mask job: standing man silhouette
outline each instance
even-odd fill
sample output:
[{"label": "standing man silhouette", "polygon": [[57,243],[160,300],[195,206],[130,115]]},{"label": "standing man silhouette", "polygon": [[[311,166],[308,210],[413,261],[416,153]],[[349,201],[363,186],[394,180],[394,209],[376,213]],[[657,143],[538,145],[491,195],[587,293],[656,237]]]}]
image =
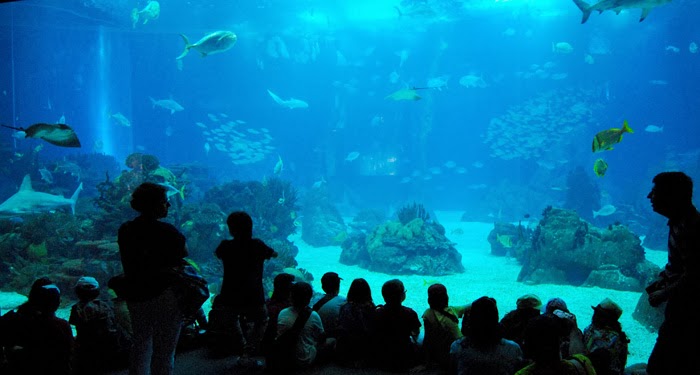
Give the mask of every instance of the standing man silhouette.
[{"label": "standing man silhouette", "polygon": [[700,320],[697,316],[700,305],[697,298],[700,294],[700,214],[692,203],[693,183],[690,177],[681,172],[664,172],[654,176],[652,189],[648,196],[654,211],[669,219],[668,262],[655,281],[646,288],[650,305],[655,307],[666,301],[665,319],[660,328],[656,344],[649,358],[647,371],[648,375],[677,374],[700,374],[700,363],[696,357],[700,350]]}]

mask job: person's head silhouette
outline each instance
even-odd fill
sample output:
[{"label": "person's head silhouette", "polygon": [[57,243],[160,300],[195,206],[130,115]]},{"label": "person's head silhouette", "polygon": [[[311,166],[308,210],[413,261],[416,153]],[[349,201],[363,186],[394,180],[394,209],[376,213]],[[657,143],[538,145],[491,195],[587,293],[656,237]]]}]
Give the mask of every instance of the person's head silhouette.
[{"label": "person's head silhouette", "polygon": [[670,219],[684,214],[692,206],[693,183],[691,178],[682,172],[663,172],[656,175],[652,181],[654,185],[647,197],[650,201],[654,211]]},{"label": "person's head silhouette", "polygon": [[157,219],[164,218],[168,215],[168,211],[170,204],[164,187],[155,183],[145,182],[140,185],[134,190],[130,204],[133,209],[139,212],[142,216],[151,217]]}]

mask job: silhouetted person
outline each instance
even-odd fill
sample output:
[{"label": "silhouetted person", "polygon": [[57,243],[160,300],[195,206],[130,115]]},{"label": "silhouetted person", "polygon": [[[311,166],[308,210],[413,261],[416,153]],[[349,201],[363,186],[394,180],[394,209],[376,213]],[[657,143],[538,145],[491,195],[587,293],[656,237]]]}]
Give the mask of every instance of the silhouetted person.
[{"label": "silhouetted person", "polygon": [[184,317],[173,289],[174,281],[171,275],[174,268],[180,266],[188,254],[185,238],[173,225],[159,221],[167,216],[170,205],[164,187],[153,183],[143,183],[134,190],[131,201],[131,207],[141,214],[138,217],[123,224],[119,229],[118,238],[119,249],[126,282],[130,287],[126,298],[133,332],[129,371],[130,375],[151,374],[156,375],[173,373],[175,351]]},{"label": "silhouetted person", "polygon": [[542,307],[542,303],[539,297],[533,294],[527,294],[518,298],[516,302],[516,309],[506,313],[500,322],[503,328],[503,337],[516,343],[522,347],[523,343],[525,330],[530,321],[540,315],[540,308]]},{"label": "silhouetted person", "polygon": [[490,375],[510,375],[517,371],[523,363],[523,353],[518,344],[502,337],[502,329],[499,324],[497,304],[495,299],[484,296],[474,301],[471,305],[469,319],[469,332],[462,338],[455,341],[451,344],[450,353],[452,374],[465,375],[471,374]]},{"label": "silhouetted person", "polygon": [[515,373],[515,375],[595,375],[596,373],[590,360],[585,356],[581,354],[575,354],[571,357],[567,359],[562,359],[560,346],[561,347],[563,337],[568,334],[568,331],[562,323],[561,318],[551,315],[547,315],[543,314],[533,319],[526,329],[524,340],[524,345],[531,356],[534,362]]},{"label": "silhouetted person", "polygon": [[459,320],[463,315],[468,306],[449,306],[449,297],[446,287],[442,284],[437,284],[429,285],[428,292],[428,301],[429,307],[422,315],[425,332],[423,342],[423,348],[426,358],[426,362],[430,365],[435,365],[445,370],[449,368],[449,354],[452,343],[456,340],[462,337],[459,324]]},{"label": "silhouetted person", "polygon": [[668,218],[669,233],[668,242],[668,262],[656,280],[647,287],[650,305],[655,307],[666,301],[665,319],[660,328],[656,344],[649,358],[647,371],[650,375],[673,374],[700,374],[700,363],[697,359],[697,355],[700,351],[700,320],[697,316],[698,308],[697,298],[700,293],[700,215],[692,202],[693,184],[691,178],[681,172],[663,172],[653,178],[653,186],[648,196],[653,210],[659,214]]},{"label": "silhouetted person", "polygon": [[606,298],[593,308],[594,310],[591,323],[584,331],[585,354],[591,359],[598,375],[622,375],[624,372],[628,355],[628,346],[629,340],[622,328],[619,319],[623,311],[616,303],[608,298]]},{"label": "silhouetted person", "polygon": [[8,367],[3,370],[3,374],[16,375],[68,375],[72,372],[70,362],[74,342],[69,322],[54,315],[60,304],[60,290],[50,279],[43,277],[34,282],[30,291],[27,301],[15,310],[8,312],[0,318],[0,331],[3,335],[1,344],[7,355]]},{"label": "silhouetted person", "polygon": [[417,365],[421,360],[417,344],[417,338],[420,332],[421,324],[415,311],[402,305],[406,297],[406,291],[402,282],[396,278],[383,283],[382,294],[386,305],[377,306],[375,325],[374,339],[376,363],[381,370],[404,372]]},{"label": "silhouetted person", "polygon": [[320,316],[326,333],[326,337],[333,338],[337,337],[338,323],[338,319],[341,306],[346,303],[346,297],[339,295],[340,285],[340,281],[342,280],[336,272],[327,272],[322,276],[321,281],[322,288],[325,293],[312,307]]},{"label": "silhouetted person", "polygon": [[[230,335],[231,339],[239,342],[232,342],[235,350],[242,345],[244,356],[257,355],[264,333],[268,317],[265,305],[265,299],[262,279],[264,261],[279,255],[261,240],[253,237],[253,221],[247,213],[241,211],[237,211],[230,214],[227,219],[227,225],[233,240],[223,240],[217,248],[214,255],[222,261],[224,270],[221,292],[215,297],[210,315],[210,329],[223,331],[225,337]],[[253,327],[249,330],[245,329],[249,324]]]},{"label": "silhouetted person", "polygon": [[114,312],[111,305],[105,301],[98,298],[100,293],[99,283],[92,277],[81,277],[77,282],[74,289],[79,301],[72,306],[69,322],[76,330],[76,342],[74,367],[74,375],[84,374],[88,375],[102,372],[110,368],[126,364],[128,345],[126,337],[120,330],[115,321]]},{"label": "silhouetted person", "polygon": [[317,312],[311,310],[308,306],[310,302],[313,292],[311,285],[305,282],[298,282],[291,286],[291,306],[281,311],[278,318],[278,332],[277,339],[287,332],[294,329],[296,321],[303,315],[306,321],[304,323],[295,334],[295,344],[293,348],[293,355],[289,357],[290,363],[278,363],[277,366],[287,370],[307,367],[311,365],[316,361],[319,350],[322,350],[325,343],[325,334],[323,325],[320,317]]},{"label": "silhouetted person", "polygon": [[269,354],[273,343],[277,335],[277,320],[281,311],[291,305],[290,292],[295,279],[293,275],[286,273],[281,273],[274,277],[272,295],[265,303],[266,309],[269,317],[261,345],[261,350],[263,355]]},{"label": "silhouetted person", "polygon": [[361,368],[369,365],[371,360],[372,346],[372,334],[374,330],[376,307],[373,301],[370,287],[365,279],[359,278],[352,281],[347,296],[347,302],[341,306],[338,322],[339,330],[336,345],[336,358],[341,364],[355,368]]}]

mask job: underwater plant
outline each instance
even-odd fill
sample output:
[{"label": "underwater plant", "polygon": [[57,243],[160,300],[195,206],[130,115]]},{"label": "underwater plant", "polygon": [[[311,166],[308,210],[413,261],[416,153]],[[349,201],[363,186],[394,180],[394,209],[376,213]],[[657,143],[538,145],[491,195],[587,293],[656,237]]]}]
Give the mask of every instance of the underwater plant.
[{"label": "underwater plant", "polygon": [[405,225],[417,218],[418,218],[427,223],[430,219],[430,215],[425,209],[423,205],[414,202],[413,204],[408,204],[400,208],[397,212],[397,216],[401,224]]}]

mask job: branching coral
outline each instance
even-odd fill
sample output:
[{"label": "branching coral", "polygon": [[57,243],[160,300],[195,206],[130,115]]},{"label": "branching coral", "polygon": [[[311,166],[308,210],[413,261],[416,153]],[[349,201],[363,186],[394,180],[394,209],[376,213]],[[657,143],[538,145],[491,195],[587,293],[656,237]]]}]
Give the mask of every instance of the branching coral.
[{"label": "branching coral", "polygon": [[397,215],[399,220],[401,224],[405,225],[417,218],[421,219],[425,222],[429,221],[430,217],[429,213],[425,209],[423,205],[414,202],[413,204],[409,204],[402,207],[398,210]]}]

